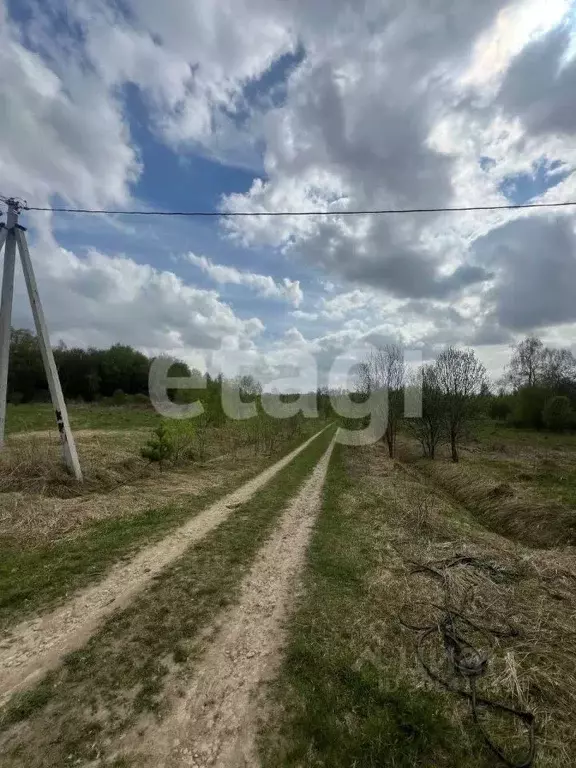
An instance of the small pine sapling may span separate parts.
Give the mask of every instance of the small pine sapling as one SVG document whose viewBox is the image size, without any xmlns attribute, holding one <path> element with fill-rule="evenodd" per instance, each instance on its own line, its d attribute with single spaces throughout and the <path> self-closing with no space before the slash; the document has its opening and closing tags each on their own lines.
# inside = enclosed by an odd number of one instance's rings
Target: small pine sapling
<svg viewBox="0 0 576 768">
<path fill-rule="evenodd" d="M 152 434 L 141 451 L 141 456 L 153 463 L 158 463 L 160 471 L 162 471 L 163 463 L 173 455 L 173 447 L 166 427 L 162 422 L 158 427 L 153 430 Z"/>
</svg>

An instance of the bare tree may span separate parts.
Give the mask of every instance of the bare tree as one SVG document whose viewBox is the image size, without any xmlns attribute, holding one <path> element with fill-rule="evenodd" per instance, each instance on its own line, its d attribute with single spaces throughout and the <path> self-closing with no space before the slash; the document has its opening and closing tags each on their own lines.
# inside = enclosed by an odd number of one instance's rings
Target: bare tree
<svg viewBox="0 0 576 768">
<path fill-rule="evenodd" d="M 556 389 L 566 382 L 574 380 L 576 373 L 576 359 L 570 350 L 565 348 L 561 349 L 557 349 L 545 348 L 543 352 L 543 364 L 542 383 L 546 386 L 552 389 Z"/>
<path fill-rule="evenodd" d="M 237 385 L 243 397 L 259 397 L 262 393 L 262 385 L 252 374 L 246 374 L 237 378 Z"/>
<path fill-rule="evenodd" d="M 418 383 L 422 393 L 422 416 L 415 419 L 408 419 L 406 423 L 410 432 L 421 444 L 424 456 L 434 459 L 436 450 L 444 435 L 444 400 L 438 384 L 434 365 L 427 365 L 422 367 L 417 375 Z"/>
<path fill-rule="evenodd" d="M 514 346 L 511 360 L 506 373 L 506 378 L 512 385 L 515 390 L 526 386 L 532 387 L 536 385 L 542 377 L 544 367 L 545 349 L 541 340 L 533 336 L 525 339 Z"/>
<path fill-rule="evenodd" d="M 476 357 L 473 350 L 462 350 L 450 347 L 439 355 L 434 365 L 435 377 L 442 400 L 442 410 L 446 432 L 451 446 L 452 461 L 458 462 L 459 458 L 457 446 L 468 425 L 478 412 L 479 406 L 479 394 L 486 379 L 486 369 Z"/>
<path fill-rule="evenodd" d="M 362 389 L 365 393 L 385 390 L 388 395 L 388 403 L 387 426 L 384 438 L 387 444 L 390 458 L 394 458 L 395 454 L 398 428 L 403 415 L 403 403 L 406 369 L 403 349 L 399 346 L 392 343 L 374 351 L 366 362 L 359 366 L 358 373 L 362 385 Z"/>
<path fill-rule="evenodd" d="M 544 346 L 541 340 L 532 336 L 525 339 L 513 347 L 513 354 L 504 379 L 516 390 L 526 387 L 543 386 L 554 390 L 569 381 L 573 381 L 576 375 L 576 359 L 569 349 L 554 349 Z"/>
</svg>

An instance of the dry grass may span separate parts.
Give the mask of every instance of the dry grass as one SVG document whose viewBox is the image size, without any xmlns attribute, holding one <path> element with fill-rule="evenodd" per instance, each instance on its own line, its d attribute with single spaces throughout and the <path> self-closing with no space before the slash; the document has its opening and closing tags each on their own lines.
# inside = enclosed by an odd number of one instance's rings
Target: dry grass
<svg viewBox="0 0 576 768">
<path fill-rule="evenodd" d="M 205 461 L 162 472 L 139 457 L 139 449 L 148 435 L 148 430 L 116 431 L 81 430 L 75 436 L 85 481 L 80 486 L 65 470 L 61 462 L 58 436 L 53 432 L 40 432 L 16 435 L 9 438 L 6 450 L 0 452 L 0 539 L 9 544 L 30 546 L 43 545 L 68 536 L 75 535 L 87 524 L 101 520 L 131 516 L 155 506 L 184 504 L 188 496 L 200 494 L 208 488 L 222 483 L 243 472 L 252 455 L 252 449 L 236 446 L 237 440 L 225 430 L 211 430 L 210 439 L 203 448 Z"/>
<path fill-rule="evenodd" d="M 386 577 L 373 580 L 370 585 L 376 601 L 382 600 L 389 619 L 401 613 L 404 605 L 441 603 L 446 591 L 437 581 L 425 574 L 410 575 L 413 563 L 424 563 L 460 555 L 470 556 L 490 565 L 495 570 L 461 566 L 447 572 L 447 586 L 452 604 L 481 625 L 503 628 L 510 624 L 519 630 L 519 637 L 495 639 L 488 675 L 482 680 L 482 691 L 487 697 L 532 710 L 538 721 L 539 766 L 571 766 L 576 749 L 573 721 L 576 714 L 576 632 L 574 625 L 576 610 L 576 551 L 572 547 L 536 551 L 480 528 L 473 517 L 451 503 L 448 497 L 409 471 L 393 472 L 379 447 L 348 456 L 352 471 L 371 504 L 377 497 L 385 513 L 386 529 L 378 544 L 386 553 Z M 496 738 L 509 745 L 523 743 L 522 729 L 508 719 L 486 714 L 486 724 Z M 397 673 L 409 675 L 416 687 L 428 688 L 431 682 L 410 653 L 405 659 L 406 669 Z M 459 728 L 470 729 L 468 706 L 454 697 L 452 719 Z M 469 499 L 486 499 L 486 489 L 471 488 L 465 471 L 457 486 Z M 382 651 L 398 654 L 398 636 L 388 632 L 390 645 Z M 407 630 L 402 630 L 404 650 L 415 643 L 415 637 Z M 434 621 L 434 609 L 423 607 L 428 620 Z M 454 473 L 463 467 L 450 468 L 449 482 L 455 484 Z M 439 644 L 437 660 L 445 653 Z M 548 545 L 552 539 L 544 531 L 544 537 Z"/>
<path fill-rule="evenodd" d="M 155 578 L 150 588 L 141 593 L 124 611 L 116 613 L 85 647 L 67 657 L 62 667 L 25 694 L 15 698 L 0 714 L 2 767 L 59 768 L 66 765 L 119 766 L 129 764 L 114 755 L 127 730 L 145 724 L 171 704 L 166 695 L 185 686 L 194 671 L 199 652 L 212 632 L 209 628 L 223 608 L 236 601 L 239 588 L 258 551 L 270 535 L 279 517 L 326 450 L 333 435 L 331 429 L 316 439 L 245 503 L 233 509 L 228 517 Z"/>
<path fill-rule="evenodd" d="M 76 443 L 85 481 L 81 486 L 66 471 L 61 459 L 60 445 L 57 433 L 51 432 L 24 433 L 9 438 L 6 449 L 0 453 L 0 493 L 21 491 L 65 498 L 113 488 L 122 482 L 149 474 L 146 462 L 139 458 L 138 451 L 146 433 L 139 430 L 123 432 L 107 432 L 88 430 L 76 433 Z"/>
<path fill-rule="evenodd" d="M 441 457 L 435 461 L 416 458 L 416 450 L 413 445 L 405 442 L 402 446 L 402 459 L 408 462 L 410 467 L 430 479 L 471 512 L 485 527 L 526 545 L 541 548 L 549 548 L 576 544 L 576 510 L 551 495 L 540 492 L 534 488 L 534 461 L 540 468 L 543 462 L 552 462 L 551 458 L 535 459 L 532 454 L 528 462 L 522 464 L 516 455 L 513 465 L 509 458 L 503 459 L 503 466 L 492 469 L 484 464 L 482 457 L 467 457 L 457 465 Z"/>
</svg>

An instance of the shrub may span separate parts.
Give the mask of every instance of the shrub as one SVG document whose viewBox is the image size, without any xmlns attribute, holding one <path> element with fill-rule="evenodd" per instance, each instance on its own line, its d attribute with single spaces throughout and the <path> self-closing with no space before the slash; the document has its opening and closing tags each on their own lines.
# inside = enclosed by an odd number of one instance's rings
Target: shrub
<svg viewBox="0 0 576 768">
<path fill-rule="evenodd" d="M 509 419 L 513 426 L 520 427 L 540 429 L 543 425 L 543 410 L 549 395 L 548 390 L 540 387 L 524 387 L 517 392 L 513 399 L 513 407 Z"/>
<path fill-rule="evenodd" d="M 556 396 L 548 400 L 543 410 L 542 417 L 544 425 L 549 429 L 553 431 L 562 431 L 573 426 L 573 414 L 569 399 L 565 396 Z"/>
<path fill-rule="evenodd" d="M 512 411 L 512 407 L 509 398 L 497 396 L 491 400 L 489 408 L 489 414 L 492 419 L 505 421 L 509 416 Z"/>
<path fill-rule="evenodd" d="M 24 398 L 24 396 L 22 392 L 12 392 L 8 397 L 8 402 L 12 404 L 13 405 L 18 405 L 22 403 Z"/>
<path fill-rule="evenodd" d="M 134 404 L 141 405 L 150 405 L 150 400 L 148 396 L 142 393 L 138 393 L 134 395 L 133 396 L 133 400 Z"/>
<path fill-rule="evenodd" d="M 171 458 L 174 463 L 179 464 L 189 461 L 194 461 L 197 457 L 197 450 L 195 430 L 190 420 L 172 420 L 167 429 L 168 438 L 172 447 L 172 453 Z"/>
<path fill-rule="evenodd" d="M 112 402 L 116 405 L 125 405 L 127 401 L 127 396 L 122 389 L 118 389 L 113 392 L 112 398 Z"/>
<path fill-rule="evenodd" d="M 165 461 L 173 457 L 174 449 L 165 425 L 162 421 L 156 429 L 155 429 L 143 448 L 141 450 L 141 456 L 153 463 L 158 463 L 161 472 Z"/>
</svg>

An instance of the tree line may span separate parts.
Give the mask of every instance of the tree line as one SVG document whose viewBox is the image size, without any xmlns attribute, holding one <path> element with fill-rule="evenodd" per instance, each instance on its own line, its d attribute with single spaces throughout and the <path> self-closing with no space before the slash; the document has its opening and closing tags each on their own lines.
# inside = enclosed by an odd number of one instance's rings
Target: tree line
<svg viewBox="0 0 576 768">
<path fill-rule="evenodd" d="M 404 361 L 403 348 L 393 344 L 377 349 L 359 366 L 358 391 L 365 396 L 377 390 L 385 390 L 388 394 L 388 420 L 384 438 L 390 457 L 394 457 L 397 437 L 401 426 L 420 442 L 424 455 L 433 459 L 440 444 L 448 444 L 453 462 L 459 461 L 458 445 L 468 436 L 475 421 L 486 416 L 506 423 L 512 427 L 560 431 L 576 429 L 576 359 L 569 349 L 545 347 L 541 339 L 531 336 L 513 346 L 511 358 L 503 377 L 491 387 L 485 367 L 477 358 L 473 350 L 450 347 L 440 353 L 435 360 L 422 366 L 416 371 L 409 370 Z M 411 390 L 421 393 L 421 414 L 416 418 L 405 418 L 405 398 Z"/>
<path fill-rule="evenodd" d="M 69 399 L 90 402 L 116 396 L 120 401 L 122 396 L 148 396 L 148 374 L 151 361 L 147 356 L 129 346 L 117 344 L 107 349 L 83 348 L 68 348 L 62 341 L 53 350 L 64 394 Z M 8 375 L 8 397 L 12 403 L 49 401 L 48 386 L 37 339 L 34 333 L 25 329 L 11 329 L 10 357 Z M 180 367 L 180 371 L 189 370 L 183 362 Z M 180 372 L 176 375 L 187 375 Z"/>
<path fill-rule="evenodd" d="M 559 430 L 576 428 L 576 359 L 570 350 L 548 348 L 537 337 L 528 337 L 513 347 L 510 361 L 501 380 L 491 387 L 485 368 L 472 350 L 450 347 L 415 372 L 405 366 L 403 350 L 399 345 L 388 345 L 376 350 L 359 368 L 357 394 L 361 396 L 378 389 L 388 391 L 388 422 L 385 439 L 390 456 L 394 456 L 398 431 L 402 423 L 419 440 L 425 454 L 433 459 L 441 442 L 449 444 L 453 461 L 458 461 L 458 446 L 477 418 L 487 415 L 516 427 Z M 107 349 L 68 348 L 61 342 L 54 350 L 65 398 L 76 401 L 113 403 L 119 405 L 131 402 L 148 404 L 148 376 L 151 359 L 129 346 L 116 344 Z M 7 395 L 12 403 L 49 401 L 48 389 L 37 339 L 31 331 L 12 329 Z M 181 360 L 172 366 L 170 375 L 204 377 L 204 385 L 196 390 L 170 392 L 175 400 L 185 402 L 200 401 L 204 406 L 206 421 L 217 424 L 226 420 L 221 397 L 223 378 L 190 370 Z M 422 389 L 422 412 L 419 418 L 404 419 L 404 402 L 407 392 Z M 237 382 L 243 397 L 262 402 L 262 387 L 253 377 L 247 376 Z M 331 415 L 330 394 L 326 389 L 314 393 L 321 416 Z"/>
<path fill-rule="evenodd" d="M 90 403 L 97 402 L 108 405 L 149 405 L 148 380 L 151 358 L 127 345 L 116 344 L 107 349 L 87 348 L 68 348 L 62 341 L 53 350 L 65 398 L 70 401 Z M 50 395 L 37 339 L 34 333 L 25 329 L 12 329 L 8 378 L 8 400 L 13 404 L 50 401 Z M 184 361 L 175 361 L 169 372 L 172 377 L 191 377 L 203 383 L 197 389 L 168 391 L 169 396 L 177 403 L 201 402 L 204 408 L 204 421 L 210 424 L 222 424 L 226 419 L 221 394 L 225 380 L 222 375 L 214 376 L 190 368 Z M 257 401 L 261 406 L 262 386 L 251 376 L 240 376 L 234 383 L 239 390 L 243 399 Z M 309 395 L 315 397 L 320 416 L 326 418 L 331 409 L 328 390 L 320 390 Z"/>
<path fill-rule="evenodd" d="M 489 415 L 496 419 L 504 421 L 515 427 L 560 431 L 576 428 L 576 359 L 571 350 L 564 348 L 550 348 L 545 346 L 541 340 L 531 335 L 513 347 L 512 357 L 503 377 L 500 381 L 497 396 L 492 399 L 489 405 Z"/>
</svg>

